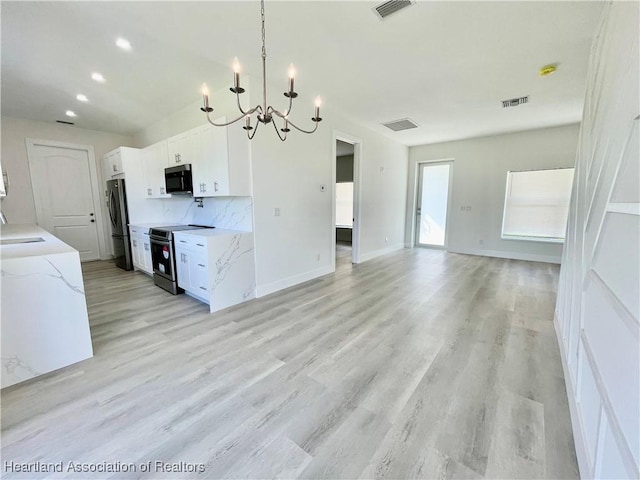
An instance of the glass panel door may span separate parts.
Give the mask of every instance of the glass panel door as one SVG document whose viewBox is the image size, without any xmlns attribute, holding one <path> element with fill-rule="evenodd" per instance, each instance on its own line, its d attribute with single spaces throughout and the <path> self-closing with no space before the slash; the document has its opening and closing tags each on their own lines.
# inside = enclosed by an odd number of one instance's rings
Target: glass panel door
<svg viewBox="0 0 640 480">
<path fill-rule="evenodd" d="M 416 212 L 416 245 L 423 246 L 446 247 L 446 234 L 447 230 L 446 225 L 448 213 L 448 205 L 450 184 L 451 162 L 445 163 L 432 163 L 420 164 L 418 188 L 418 200 Z"/>
</svg>

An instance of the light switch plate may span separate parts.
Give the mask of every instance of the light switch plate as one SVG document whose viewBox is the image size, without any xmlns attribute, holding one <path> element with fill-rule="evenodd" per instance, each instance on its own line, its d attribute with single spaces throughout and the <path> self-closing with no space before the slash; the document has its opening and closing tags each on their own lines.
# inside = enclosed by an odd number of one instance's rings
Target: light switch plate
<svg viewBox="0 0 640 480">
<path fill-rule="evenodd" d="M 320 191 L 323 192 L 326 190 L 326 186 L 323 184 L 321 184 L 320 187 Z"/>
</svg>

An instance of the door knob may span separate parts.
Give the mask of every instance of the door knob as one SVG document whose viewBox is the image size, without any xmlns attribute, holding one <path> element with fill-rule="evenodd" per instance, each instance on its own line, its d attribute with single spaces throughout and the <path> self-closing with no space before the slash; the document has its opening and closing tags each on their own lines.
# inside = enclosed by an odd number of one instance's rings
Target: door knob
<svg viewBox="0 0 640 480">
<path fill-rule="evenodd" d="M 91 222 L 94 223 L 95 221 L 95 219 L 91 219 Z"/>
<path fill-rule="evenodd" d="M 94 216 L 94 213 L 90 213 L 90 216 Z"/>
</svg>

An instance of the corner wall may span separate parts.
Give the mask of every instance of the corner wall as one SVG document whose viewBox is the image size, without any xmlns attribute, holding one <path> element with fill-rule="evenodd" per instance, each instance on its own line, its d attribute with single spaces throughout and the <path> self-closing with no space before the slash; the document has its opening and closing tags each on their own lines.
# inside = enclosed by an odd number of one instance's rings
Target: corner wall
<svg viewBox="0 0 640 480">
<path fill-rule="evenodd" d="M 409 175 L 405 235 L 407 245 L 414 245 L 414 210 L 416 202 L 416 177 L 418 163 L 439 160 L 453 160 L 453 180 L 450 205 L 448 251 L 460 253 L 559 263 L 562 252 L 562 245 L 540 242 L 501 239 L 501 234 L 507 171 L 569 167 L 574 167 L 578 138 L 579 124 L 564 126 L 413 147 L 409 148 Z M 471 210 L 461 209 L 470 205 Z"/>
<path fill-rule="evenodd" d="M 592 51 L 569 217 L 567 240 L 562 260 L 556 309 L 556 329 L 562 357 L 579 467 L 582 478 L 640 478 L 640 125 L 639 29 L 640 4 L 636 2 L 613 2 L 607 5 Z"/>
</svg>

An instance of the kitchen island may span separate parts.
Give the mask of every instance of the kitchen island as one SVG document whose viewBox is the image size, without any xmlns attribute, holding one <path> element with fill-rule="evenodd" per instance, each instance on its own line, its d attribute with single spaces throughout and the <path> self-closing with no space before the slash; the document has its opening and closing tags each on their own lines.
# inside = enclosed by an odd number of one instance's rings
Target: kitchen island
<svg viewBox="0 0 640 480">
<path fill-rule="evenodd" d="M 46 231 L 34 225 L 3 225 L 0 231 L 0 302 L 1 388 L 6 387 L 75 363 L 93 356 L 87 309 L 79 253 L 74 249 Z"/>
</svg>

